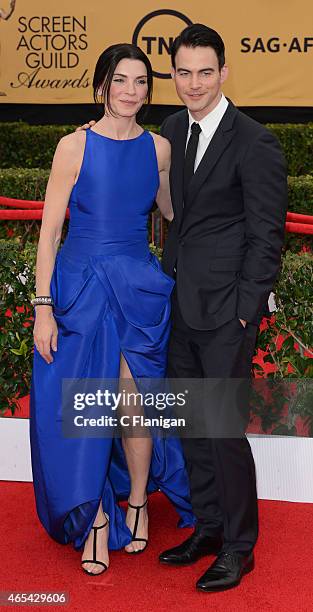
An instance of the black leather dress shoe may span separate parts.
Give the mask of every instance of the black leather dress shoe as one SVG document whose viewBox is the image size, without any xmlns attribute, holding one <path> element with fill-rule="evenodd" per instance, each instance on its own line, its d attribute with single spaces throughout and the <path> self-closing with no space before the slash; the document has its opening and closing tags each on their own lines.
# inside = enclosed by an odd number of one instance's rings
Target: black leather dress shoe
<svg viewBox="0 0 313 612">
<path fill-rule="evenodd" d="M 215 537 L 204 535 L 196 531 L 189 537 L 189 538 L 180 545 L 162 552 L 159 556 L 160 563 L 175 565 L 187 565 L 195 562 L 204 556 L 212 554 L 218 554 L 222 545 L 222 540 L 220 536 Z"/>
<path fill-rule="evenodd" d="M 220 591 L 232 588 L 239 584 L 243 575 L 248 573 L 254 569 L 254 554 L 245 555 L 234 552 L 221 552 L 214 562 L 198 581 L 196 584 L 197 589 L 207 592 L 211 592 Z"/>
</svg>

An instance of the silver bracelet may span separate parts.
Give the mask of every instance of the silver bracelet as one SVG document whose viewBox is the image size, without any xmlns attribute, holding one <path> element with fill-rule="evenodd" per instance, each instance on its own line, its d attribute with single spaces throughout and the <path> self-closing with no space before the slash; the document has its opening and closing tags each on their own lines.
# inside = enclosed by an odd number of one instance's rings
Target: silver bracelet
<svg viewBox="0 0 313 612">
<path fill-rule="evenodd" d="M 38 296 L 32 299 L 31 298 L 31 303 L 33 306 L 40 305 L 47 305 L 52 306 L 54 305 L 53 302 L 52 298 L 49 296 Z"/>
</svg>

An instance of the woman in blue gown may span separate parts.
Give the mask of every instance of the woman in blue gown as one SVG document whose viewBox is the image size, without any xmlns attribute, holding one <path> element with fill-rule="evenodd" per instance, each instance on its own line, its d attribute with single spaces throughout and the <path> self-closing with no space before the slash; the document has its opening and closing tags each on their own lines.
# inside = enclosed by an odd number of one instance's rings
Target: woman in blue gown
<svg viewBox="0 0 313 612">
<path fill-rule="evenodd" d="M 141 378 L 160 379 L 166 375 L 167 348 L 170 329 L 170 299 L 174 281 L 162 271 L 159 261 L 149 250 L 147 225 L 149 213 L 155 200 L 164 216 L 171 220 L 173 216 L 169 190 L 170 145 L 166 139 L 142 129 L 136 121 L 138 110 L 152 98 L 152 69 L 148 57 L 134 45 L 120 44 L 105 49 L 97 63 L 93 84 L 96 101 L 101 99 L 104 109 L 103 117 L 90 129 L 73 133 L 62 138 L 56 150 L 47 189 L 37 255 L 36 274 L 36 296 L 51 296 L 53 304 L 35 304 L 34 355 L 30 399 L 30 438 L 34 489 L 39 519 L 51 537 L 63 544 L 72 542 L 76 550 L 82 550 L 82 568 L 95 576 L 109 567 L 108 549 L 124 548 L 129 553 L 143 552 L 148 538 L 147 493 L 160 489 L 170 498 L 179 513 L 181 526 L 193 525 L 194 521 L 189 500 L 189 487 L 180 442 L 176 437 L 65 437 L 62 431 L 62 379 L 128 379 L 136 390 L 135 381 Z M 67 205 L 70 209 L 69 229 L 64 244 L 58 249 Z M 126 517 L 117 500 L 128 498 L 129 503 Z"/>
</svg>

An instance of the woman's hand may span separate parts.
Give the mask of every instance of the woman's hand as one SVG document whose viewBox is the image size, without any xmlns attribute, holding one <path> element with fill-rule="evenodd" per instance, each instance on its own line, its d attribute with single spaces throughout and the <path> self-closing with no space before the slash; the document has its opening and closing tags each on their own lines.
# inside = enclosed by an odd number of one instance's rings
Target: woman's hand
<svg viewBox="0 0 313 612">
<path fill-rule="evenodd" d="M 57 352 L 57 342 L 58 330 L 56 321 L 55 321 L 51 307 L 46 305 L 36 305 L 36 318 L 33 331 L 34 343 L 39 353 L 48 364 L 53 362 L 53 358 L 51 354 L 50 349 Z"/>
</svg>

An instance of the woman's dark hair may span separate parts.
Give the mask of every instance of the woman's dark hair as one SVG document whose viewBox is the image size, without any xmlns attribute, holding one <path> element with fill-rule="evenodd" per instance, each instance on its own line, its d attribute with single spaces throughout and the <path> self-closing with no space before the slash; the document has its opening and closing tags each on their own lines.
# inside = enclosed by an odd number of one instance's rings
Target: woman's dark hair
<svg viewBox="0 0 313 612">
<path fill-rule="evenodd" d="M 124 58 L 142 61 L 146 67 L 147 73 L 147 81 L 148 89 L 146 101 L 146 106 L 151 103 L 153 87 L 153 78 L 152 67 L 150 61 L 144 52 L 138 47 L 134 45 L 126 43 L 119 43 L 111 46 L 104 50 L 97 62 L 94 73 L 93 82 L 94 100 L 96 104 L 103 103 L 110 113 L 114 114 L 109 101 L 111 85 L 114 73 L 119 62 Z"/>
<path fill-rule="evenodd" d="M 176 69 L 175 58 L 179 48 L 182 46 L 191 47 L 196 47 L 200 46 L 213 48 L 218 58 L 219 69 L 221 70 L 225 63 L 225 45 L 220 35 L 214 30 L 202 24 L 192 24 L 184 29 L 174 41 L 171 50 L 171 60 L 173 68 Z"/>
</svg>

